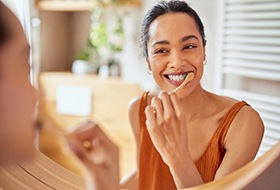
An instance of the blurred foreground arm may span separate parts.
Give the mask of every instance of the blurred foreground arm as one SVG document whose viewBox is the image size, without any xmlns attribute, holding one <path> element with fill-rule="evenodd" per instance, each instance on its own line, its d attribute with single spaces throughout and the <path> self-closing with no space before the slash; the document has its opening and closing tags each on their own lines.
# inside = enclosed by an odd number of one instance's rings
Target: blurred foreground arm
<svg viewBox="0 0 280 190">
<path fill-rule="evenodd" d="M 68 143 L 70 149 L 82 163 L 85 167 L 85 171 L 86 183 L 87 189 L 98 190 L 114 190 L 119 189 L 119 149 L 106 135 L 98 126 L 98 125 L 90 121 L 88 121 L 75 127 L 76 128 L 69 133 Z"/>
</svg>

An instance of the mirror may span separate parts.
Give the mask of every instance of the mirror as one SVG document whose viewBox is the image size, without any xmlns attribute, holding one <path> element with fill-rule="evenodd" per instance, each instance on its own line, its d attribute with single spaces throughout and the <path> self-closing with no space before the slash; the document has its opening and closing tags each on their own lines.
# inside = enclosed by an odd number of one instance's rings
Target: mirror
<svg viewBox="0 0 280 190">
<path fill-rule="evenodd" d="M 277 118 L 279 114 L 278 107 L 280 106 L 279 95 L 279 71 L 278 64 L 280 59 L 278 54 L 279 50 L 278 33 L 277 23 L 273 22 L 266 26 L 262 26 L 263 21 L 256 18 L 249 22 L 255 26 L 243 29 L 244 24 L 236 18 L 249 17 L 244 11 L 239 12 L 234 10 L 234 5 L 226 5 L 233 11 L 228 13 L 235 16 L 225 24 L 216 13 L 223 12 L 218 1 L 208 2 L 197 1 L 190 1 L 203 20 L 205 27 L 207 40 L 206 51 L 208 63 L 205 67 L 204 76 L 202 83 L 206 89 L 239 99 L 245 99 L 253 107 L 259 111 L 265 122 L 267 128 L 263 144 L 259 153 L 258 157 L 268 150 L 272 145 L 279 141 L 279 133 L 277 129 L 279 122 Z M 54 70 L 58 71 L 62 70 L 62 63 L 66 63 L 65 68 L 70 70 L 69 52 L 73 52 L 78 53 L 79 46 L 81 48 L 86 41 L 87 36 L 85 33 L 90 27 L 90 13 L 86 12 L 67 12 L 42 11 L 38 10 L 42 21 L 41 30 L 41 46 L 35 49 L 41 49 L 41 71 Z M 139 28 L 141 21 L 138 15 L 142 13 L 145 8 L 150 8 L 153 2 L 149 1 L 149 3 L 143 3 L 146 7 L 131 7 L 126 10 L 128 15 L 124 21 L 130 26 L 135 24 L 136 27 L 128 27 L 124 30 L 129 33 L 129 44 L 125 44 L 125 51 L 123 57 L 128 57 L 122 61 L 122 77 L 127 81 L 138 81 L 142 91 L 153 88 L 154 84 L 151 76 L 147 75 L 146 70 L 146 64 L 143 58 L 139 58 L 138 48 L 133 46 L 140 43 L 135 36 L 139 36 Z M 51 51 L 45 48 L 50 46 L 53 51 L 60 52 L 60 56 L 48 56 L 55 54 Z M 65 29 L 74 27 L 73 34 L 66 34 Z M 52 22 L 58 30 L 52 31 L 48 29 Z M 279 10 L 279 6 L 276 2 L 275 6 L 271 6 L 271 10 L 275 11 Z M 49 43 L 53 43 L 51 39 L 55 41 L 63 40 L 55 47 Z M 258 31 L 262 31 L 265 29 L 272 32 L 258 34 Z M 227 30 L 227 35 L 223 37 L 222 30 Z M 64 22 L 72 17 L 70 25 Z M 67 35 L 67 41 L 60 36 Z M 221 51 L 218 59 L 214 55 L 218 54 L 221 49 Z M 265 47 L 266 50 L 259 49 L 258 46 Z M 222 28 L 220 27 L 230 25 L 232 27 Z M 71 124 L 70 122 L 65 122 L 64 126 Z M 263 10 L 264 14 L 271 11 L 267 10 Z M 277 131 L 276 137 L 271 134 Z M 219 68 L 225 68 L 222 70 L 218 73 Z M 254 33 L 248 36 L 249 31 Z M 268 18 L 273 20 L 273 15 Z M 244 9 L 248 8 L 244 4 Z M 49 112 L 54 113 L 54 109 Z M 46 93 L 50 93 L 48 89 Z M 53 109 L 55 108 L 53 101 Z M 92 114 L 96 114 L 95 110 Z M 224 17 L 228 15 L 221 15 Z"/>
<path fill-rule="evenodd" d="M 46 138 L 47 145 L 54 143 L 60 144 L 61 139 L 55 137 L 52 131 L 48 131 L 47 125 L 55 125 L 64 128 L 87 118 L 93 118 L 100 122 L 107 134 L 120 146 L 126 146 L 123 149 L 127 151 L 122 154 L 123 160 L 121 165 L 128 168 L 122 168 L 122 174 L 127 173 L 128 170 L 132 168 L 125 160 L 136 160 L 134 152 L 133 142 L 133 137 L 131 131 L 126 134 L 122 132 L 129 128 L 128 118 L 119 110 L 127 110 L 128 103 L 132 98 L 141 94 L 143 90 L 139 84 L 134 84 L 114 78 L 103 80 L 94 76 L 74 76 L 69 73 L 45 73 L 41 72 L 39 76 L 38 84 L 41 91 L 44 95 L 43 99 L 40 103 L 40 107 L 39 116 L 42 123 L 42 128 L 41 132 L 49 136 L 40 135 L 40 141 Z M 236 75 L 240 74 L 238 78 L 232 79 L 230 75 L 219 79 L 224 79 L 226 84 L 219 89 L 236 97 L 247 98 L 263 113 L 264 118 L 268 121 L 267 126 L 270 126 L 275 121 L 280 122 L 277 118 L 278 110 L 273 104 L 279 105 L 279 98 L 277 98 L 279 91 L 275 91 L 274 86 L 279 87 L 279 80 L 278 75 L 270 75 L 266 73 L 266 75 L 261 71 L 258 77 L 255 72 L 244 74 L 243 71 L 248 71 L 243 66 L 235 67 L 228 62 L 220 65 L 225 67 L 224 73 L 219 73 L 219 75 L 233 74 Z M 91 110 L 90 114 L 80 117 L 60 114 L 56 114 L 57 109 L 56 100 L 56 90 L 59 85 L 86 86 L 91 89 L 93 96 Z M 262 80 L 265 87 L 265 91 L 268 92 L 265 96 L 260 96 L 250 97 L 253 91 L 262 92 L 258 86 Z M 61 161 L 61 165 L 79 174 L 79 169 L 70 162 Z M 276 66 L 277 71 L 276 61 L 277 55 L 274 55 L 279 45 L 268 54 L 273 54 L 270 66 Z M 241 86 L 232 83 L 232 81 L 239 81 L 243 81 Z M 42 152 L 47 151 L 48 147 L 44 150 L 42 143 L 40 142 L 40 147 Z M 206 71 L 214 71 L 213 66 L 209 67 L 207 66 Z M 251 91 L 248 93 L 235 93 L 245 90 Z M 208 61 L 215 62 L 213 57 L 209 57 Z M 246 67 L 252 67 L 252 63 L 247 63 Z M 55 154 L 62 151 L 53 149 Z M 263 68 L 263 64 L 258 64 L 259 67 Z M 251 50 L 258 52 L 259 48 Z M 268 117 L 266 117 L 271 111 L 273 113 Z M 254 71 L 258 71 L 258 68 L 253 68 Z M 270 71 L 275 69 L 264 68 Z M 228 48 L 235 50 L 235 47 Z M 117 92 L 126 92 L 124 93 L 115 93 Z M 278 136 L 275 140 L 279 140 Z M 227 90 L 228 87 L 232 90 Z M 59 164 L 59 159 L 56 160 Z M 206 11 L 205 14 L 210 13 Z M 211 43 L 211 36 L 209 41 Z M 216 48 L 209 48 L 211 50 Z M 274 123 L 271 128 L 273 129 Z M 129 61 L 130 63 L 135 61 Z M 264 104 L 267 106 L 262 106 Z"/>
</svg>

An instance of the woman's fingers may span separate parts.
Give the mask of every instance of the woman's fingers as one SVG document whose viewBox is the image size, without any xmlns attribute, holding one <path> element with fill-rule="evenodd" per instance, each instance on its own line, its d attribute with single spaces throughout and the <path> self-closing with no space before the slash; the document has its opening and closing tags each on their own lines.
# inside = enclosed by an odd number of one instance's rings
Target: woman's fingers
<svg viewBox="0 0 280 190">
<path fill-rule="evenodd" d="M 70 131 L 72 131 L 70 133 L 76 136 L 79 140 L 79 141 L 83 142 L 84 147 L 87 148 L 91 146 L 91 145 L 100 146 L 101 144 L 103 145 L 110 146 L 114 144 L 108 137 L 100 128 L 95 122 L 91 121 L 87 121 L 73 127 Z"/>
<path fill-rule="evenodd" d="M 75 134 L 75 136 L 81 140 L 86 140 L 91 139 L 94 134 L 96 133 L 95 130 L 97 130 L 98 127 L 95 122 L 88 120 L 87 121 L 80 123 L 74 126 L 69 129 L 69 133 Z"/>
<path fill-rule="evenodd" d="M 149 106 L 147 106 L 146 112 L 147 118 L 148 116 L 147 120 L 152 119 L 153 119 L 153 122 L 157 122 L 155 123 L 160 126 L 167 122 L 175 118 L 173 117 L 179 116 L 181 115 L 181 111 L 179 103 L 179 100 L 176 94 L 174 93 L 161 92 L 158 97 L 156 97 L 152 98 L 151 105 Z M 150 123 L 152 121 L 147 121 Z"/>
<path fill-rule="evenodd" d="M 161 98 L 155 97 L 153 97 L 151 103 L 151 105 L 154 109 L 154 114 L 158 122 L 161 122 L 163 118 L 162 119 L 163 114 L 163 110 L 164 112 L 162 102 L 160 99 Z"/>
<path fill-rule="evenodd" d="M 119 153 L 118 148 L 107 136 L 99 127 L 98 125 L 91 121 L 87 121 L 72 128 L 72 132 L 69 135 L 68 142 L 71 150 L 75 153 L 78 158 L 86 164 L 89 162 L 88 164 L 102 165 L 109 165 L 115 159 L 117 162 Z"/>
<path fill-rule="evenodd" d="M 69 129 L 68 134 L 71 136 L 73 141 L 74 139 L 79 143 L 85 148 L 88 150 L 91 150 L 93 144 L 96 144 L 94 136 L 95 131 L 97 127 L 95 123 L 91 121 L 88 120 L 88 121 L 83 122 L 76 125 Z"/>
<path fill-rule="evenodd" d="M 81 142 L 74 137 L 75 136 L 69 135 L 67 137 L 67 141 L 69 149 L 74 153 L 76 157 L 84 163 L 88 163 L 90 160 L 89 161 L 87 151 L 84 146 L 82 146 Z"/>
<path fill-rule="evenodd" d="M 182 154 L 178 154 L 178 150 L 188 150 L 187 146 L 188 142 L 187 135 L 188 137 L 186 126 L 185 116 L 179 99 L 175 93 L 171 93 L 161 92 L 158 97 L 153 98 L 151 106 L 147 106 L 145 111 L 147 119 L 146 123 L 147 125 L 148 132 L 155 147 L 160 154 L 164 162 L 168 164 L 174 164 L 178 160 L 182 160 Z M 156 110 L 156 116 L 154 113 Z"/>
<path fill-rule="evenodd" d="M 159 98 L 161 99 L 164 110 L 164 111 L 168 111 L 173 110 L 173 106 L 171 101 L 170 99 L 170 95 L 166 92 L 162 92 L 159 94 Z"/>
<path fill-rule="evenodd" d="M 160 93 L 159 97 L 161 98 L 164 109 L 164 115 L 163 113 L 164 120 L 170 124 L 172 124 L 168 122 L 170 122 L 174 119 L 175 115 L 176 114 L 174 114 L 176 110 L 174 108 L 173 103 L 170 98 L 170 95 L 168 93 L 164 92 Z"/>
<path fill-rule="evenodd" d="M 178 116 L 176 117 L 181 117 L 183 113 L 181 107 L 177 94 L 173 92 L 172 91 L 169 95 L 171 103 L 172 103 L 172 106 L 174 110 L 176 115 Z"/>
<path fill-rule="evenodd" d="M 156 122 L 156 117 L 157 113 L 155 108 L 152 106 L 147 106 L 145 110 L 146 118 L 146 125 L 149 126 L 154 126 Z"/>
<path fill-rule="evenodd" d="M 91 121 L 87 121 L 74 127 L 71 131 L 67 136 L 69 147 L 78 158 L 84 166 L 84 170 L 87 182 L 92 189 L 119 189 L 119 152 L 118 148 L 102 130 L 97 124 Z"/>
</svg>

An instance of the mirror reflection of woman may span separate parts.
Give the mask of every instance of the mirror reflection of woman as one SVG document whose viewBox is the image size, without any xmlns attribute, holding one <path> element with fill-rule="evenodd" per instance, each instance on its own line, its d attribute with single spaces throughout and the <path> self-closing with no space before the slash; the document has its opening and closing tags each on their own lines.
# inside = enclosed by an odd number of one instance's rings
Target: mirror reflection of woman
<svg viewBox="0 0 280 190">
<path fill-rule="evenodd" d="M 123 184 L 134 189 L 156 189 L 167 190 L 194 186 L 218 179 L 238 169 L 254 159 L 262 139 L 264 127 L 261 119 L 258 113 L 244 101 L 238 101 L 234 99 L 217 95 L 204 90 L 200 83 L 204 70 L 204 64 L 206 60 L 205 48 L 206 42 L 203 25 L 197 13 L 183 1 L 163 1 L 152 7 L 145 17 L 142 26 L 142 43 L 145 57 L 150 71 L 161 92 L 145 92 L 142 97 L 135 99 L 130 106 L 130 121 L 135 135 L 138 151 L 138 167 L 136 172 L 125 180 Z M 194 72 L 194 78 L 181 90 L 179 94 L 171 93 L 184 79 L 189 72 Z"/>
<path fill-rule="evenodd" d="M 130 105 L 130 118 L 138 149 L 138 164 L 137 171 L 123 181 L 121 186 L 130 189 L 172 189 L 188 187 L 204 183 L 221 178 L 253 160 L 258 150 L 263 134 L 263 124 L 257 112 L 244 102 L 210 93 L 203 89 L 200 83 L 203 72 L 203 63 L 206 59 L 205 50 L 206 43 L 203 26 L 195 11 L 182 1 L 172 1 L 168 2 L 160 2 L 147 13 L 143 23 L 142 38 L 145 57 L 154 79 L 161 90 L 159 94 L 155 92 L 144 93 L 142 97 L 134 99 Z M 34 143 L 35 131 L 33 116 L 34 109 L 38 96 L 36 91 L 29 82 L 29 46 L 25 38 L 21 25 L 14 15 L 0 2 L 0 131 L 0 165 L 14 162 L 20 160 L 31 160 L 35 152 Z M 118 149 L 94 122 L 85 122 L 70 133 L 69 144 L 71 149 L 85 166 L 88 189 L 119 189 Z M 194 72 L 194 79 L 187 84 L 179 94 L 171 93 L 182 81 L 188 72 Z M 96 152 L 102 152 L 100 159 L 95 158 Z M 83 146 L 84 142 L 89 142 L 90 146 Z"/>
</svg>

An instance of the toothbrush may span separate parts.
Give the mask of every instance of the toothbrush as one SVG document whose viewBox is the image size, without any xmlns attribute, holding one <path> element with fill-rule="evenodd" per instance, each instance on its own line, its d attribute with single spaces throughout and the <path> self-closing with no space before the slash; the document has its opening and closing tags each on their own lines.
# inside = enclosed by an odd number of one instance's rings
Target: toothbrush
<svg viewBox="0 0 280 190">
<path fill-rule="evenodd" d="M 194 74 L 195 73 L 192 72 L 188 73 L 188 74 L 182 84 L 177 87 L 177 88 L 172 91 L 173 92 L 177 94 L 178 96 L 179 93 L 183 88 L 186 84 L 194 78 Z"/>
</svg>

